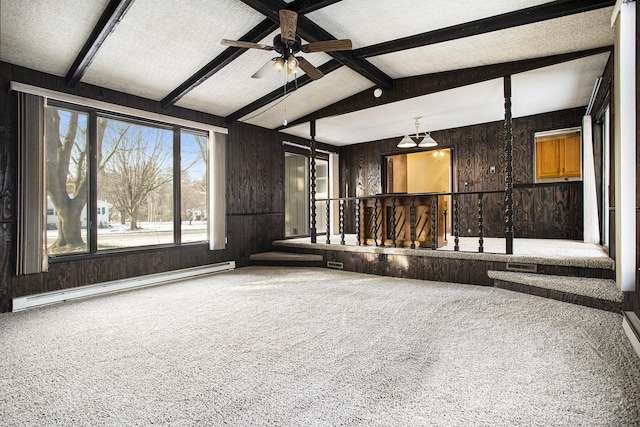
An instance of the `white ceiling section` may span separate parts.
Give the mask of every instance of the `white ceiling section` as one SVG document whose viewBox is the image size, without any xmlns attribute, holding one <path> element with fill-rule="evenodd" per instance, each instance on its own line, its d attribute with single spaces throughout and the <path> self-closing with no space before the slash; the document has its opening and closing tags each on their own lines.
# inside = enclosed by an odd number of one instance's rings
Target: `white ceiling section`
<svg viewBox="0 0 640 427">
<path fill-rule="evenodd" d="M 185 0 L 177 1 L 135 0 L 122 21 L 104 44 L 83 78 L 84 82 L 117 90 L 156 100 L 160 100 L 225 49 L 220 43 L 220 29 L 224 28 L 228 38 L 238 38 L 251 28 L 263 20 L 264 16 L 247 7 L 239 1 L 217 0 Z"/>
<path fill-rule="evenodd" d="M 512 76 L 512 111 L 513 117 L 520 117 L 552 111 L 584 106 L 588 104 L 596 79 L 601 76 L 609 56 L 609 52 L 518 74 Z"/>
<path fill-rule="evenodd" d="M 0 60 L 6 62 L 60 76 L 65 76 L 99 19 L 109 0 L 82 1 L 74 0 L 31 0 L 27 1 L 13 0 L 0 0 Z"/>
<path fill-rule="evenodd" d="M 465 38 L 370 58 L 370 62 L 385 72 L 393 78 L 397 78 L 513 61 L 590 49 L 614 43 L 614 30 L 606 23 L 610 21 L 612 7 L 555 19 Z"/>
<path fill-rule="evenodd" d="M 222 38 L 237 40 L 267 18 L 240 0 L 133 0 L 130 8 L 101 47 L 80 81 L 158 101 L 162 100 L 228 48 L 220 44 Z M 609 24 L 613 6 L 549 20 L 363 59 L 394 79 L 580 51 L 613 45 L 614 33 Z M 420 117 L 420 131 L 437 130 L 504 119 L 503 79 L 498 79 L 317 120 L 317 140 L 339 146 L 397 137 L 414 130 L 414 117 Z M 335 37 L 351 39 L 355 49 L 553 2 L 541 0 L 398 0 L 394 1 L 342 0 L 307 14 L 309 19 Z M 0 60 L 58 76 L 66 76 L 110 0 L 1 0 L 0 5 Z M 586 105 L 596 78 L 602 74 L 609 54 L 604 53 L 513 75 L 513 116 L 518 117 Z M 284 87 L 285 75 L 273 72 L 258 80 L 250 76 L 275 56 L 274 52 L 249 49 L 229 64 L 183 95 L 174 105 L 225 117 Z M 245 115 L 240 121 L 272 129 L 280 127 L 285 119 L 291 122 L 364 91 L 372 90 L 375 84 L 346 65 L 288 95 Z M 325 53 L 299 54 L 318 68 L 332 58 Z M 284 128 L 283 133 L 309 138 L 309 123 Z M 278 30 L 264 38 L 260 43 L 271 45 Z"/>
<path fill-rule="evenodd" d="M 350 0 L 339 2 L 308 15 L 308 17 L 337 38 L 351 38 L 355 49 L 387 41 L 418 34 L 518 10 L 550 2 L 547 0 L 480 1 L 476 0 L 414 0 L 376 1 L 374 7 L 372 0 Z M 357 16 L 357 26 L 354 22 L 353 16 Z"/>
<path fill-rule="evenodd" d="M 401 136 L 407 133 L 415 133 L 414 118 L 419 117 L 419 132 L 439 130 L 500 120 L 504 118 L 503 79 L 496 79 L 490 81 L 453 89 L 351 113 L 321 119 L 316 122 L 316 140 L 334 145 L 341 146 Z M 283 131 L 297 136 L 309 138 L 309 126 L 297 126 Z"/>
<path fill-rule="evenodd" d="M 371 82 L 353 71 L 346 67 L 341 68 L 329 74 L 312 84 L 308 84 L 289 94 L 285 99 L 281 99 L 270 104 L 257 111 L 242 118 L 243 121 L 268 128 L 276 128 L 283 124 L 285 118 L 289 121 L 297 119 L 313 112 L 325 106 L 337 102 L 346 97 L 353 95 L 373 86 Z M 305 137 L 309 137 L 308 132 Z"/>
</svg>

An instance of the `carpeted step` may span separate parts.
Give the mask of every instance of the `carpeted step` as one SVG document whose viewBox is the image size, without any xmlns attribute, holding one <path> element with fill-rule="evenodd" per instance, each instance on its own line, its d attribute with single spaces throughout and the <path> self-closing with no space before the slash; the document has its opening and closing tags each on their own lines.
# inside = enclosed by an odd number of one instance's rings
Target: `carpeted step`
<svg viewBox="0 0 640 427">
<path fill-rule="evenodd" d="M 553 299 L 561 301 L 619 313 L 622 311 L 623 294 L 612 279 L 558 276 L 532 273 L 524 273 L 501 271 L 487 271 L 488 276 L 493 279 L 495 287 Z"/>
<path fill-rule="evenodd" d="M 311 267 L 324 267 L 323 255 L 295 253 L 271 251 L 271 252 L 258 253 L 250 255 L 249 259 L 252 265 L 271 266 L 294 266 L 298 267 L 302 266 Z"/>
</svg>

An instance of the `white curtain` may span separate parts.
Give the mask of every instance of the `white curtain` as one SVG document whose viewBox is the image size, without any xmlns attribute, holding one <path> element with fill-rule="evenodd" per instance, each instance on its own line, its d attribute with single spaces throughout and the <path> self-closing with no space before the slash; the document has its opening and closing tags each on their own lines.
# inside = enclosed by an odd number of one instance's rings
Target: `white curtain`
<svg viewBox="0 0 640 427">
<path fill-rule="evenodd" d="M 48 259 L 46 255 L 46 174 L 46 164 L 44 134 L 45 125 L 44 98 L 34 95 L 18 92 L 18 178 L 17 217 L 17 260 L 16 271 L 17 275 L 40 273 L 48 271 Z"/>
<path fill-rule="evenodd" d="M 209 246 L 210 250 L 224 249 L 226 241 L 226 139 L 226 135 L 218 132 L 210 132 L 209 159 L 209 213 L 210 217 L 209 222 Z"/>
<path fill-rule="evenodd" d="M 583 141 L 583 229 L 584 243 L 599 244 L 600 240 L 598 213 L 598 205 L 596 188 L 595 169 L 593 149 L 592 117 L 588 115 L 583 117 L 582 135 Z"/>
</svg>

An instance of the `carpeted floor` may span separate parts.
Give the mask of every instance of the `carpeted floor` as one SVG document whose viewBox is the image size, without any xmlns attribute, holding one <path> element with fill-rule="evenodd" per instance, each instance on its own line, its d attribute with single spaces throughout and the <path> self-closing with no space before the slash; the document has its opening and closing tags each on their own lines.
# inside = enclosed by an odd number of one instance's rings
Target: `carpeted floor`
<svg viewBox="0 0 640 427">
<path fill-rule="evenodd" d="M 31 426 L 56 425 L 303 426 L 356 425 L 409 426 L 424 425 L 453 426 L 481 425 L 486 426 L 640 426 L 640 362 L 623 333 L 621 315 L 493 288 L 378 277 L 325 269 L 249 267 L 198 279 L 0 316 L 0 425 Z"/>
</svg>

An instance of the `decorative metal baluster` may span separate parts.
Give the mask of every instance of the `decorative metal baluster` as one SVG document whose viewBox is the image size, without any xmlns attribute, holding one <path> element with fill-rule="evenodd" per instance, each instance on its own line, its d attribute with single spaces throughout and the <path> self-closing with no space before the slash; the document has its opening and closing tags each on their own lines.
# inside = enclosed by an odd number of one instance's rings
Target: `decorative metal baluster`
<svg viewBox="0 0 640 427">
<path fill-rule="evenodd" d="M 373 235 L 374 245 L 378 247 L 378 233 L 379 229 L 378 224 L 378 207 L 377 209 L 378 202 L 377 198 L 374 198 L 373 209 Z"/>
<path fill-rule="evenodd" d="M 341 199 L 339 201 L 339 230 L 341 238 L 341 245 L 345 245 L 345 241 L 344 222 L 344 218 L 345 200 Z"/>
<path fill-rule="evenodd" d="M 431 249 L 436 250 L 438 246 L 438 234 L 437 236 L 438 230 L 437 226 L 438 218 L 438 205 L 437 196 L 433 196 L 431 207 L 431 232 L 432 234 Z"/>
<path fill-rule="evenodd" d="M 454 233 L 454 251 L 459 251 L 459 199 L 459 195 L 455 195 L 453 201 L 453 226 L 454 230 L 453 235 Z"/>
<path fill-rule="evenodd" d="M 478 221 L 479 243 L 479 247 L 478 252 L 484 252 L 484 244 L 483 215 L 483 198 L 482 194 L 479 194 L 478 205 Z"/>
<path fill-rule="evenodd" d="M 355 228 L 357 244 L 359 247 L 362 243 L 361 241 L 360 228 L 360 212 L 362 200 L 356 199 L 355 204 Z"/>
<path fill-rule="evenodd" d="M 392 196 L 391 217 L 391 231 L 392 243 L 392 247 L 396 248 L 397 246 L 396 223 L 396 200 L 395 195 L 393 198 Z"/>
<path fill-rule="evenodd" d="M 512 111 L 511 108 L 511 76 L 504 76 L 504 83 L 505 113 L 504 130 L 505 152 L 505 228 L 506 254 L 513 254 L 514 225 L 513 210 L 513 158 L 512 154 L 513 148 Z"/>
<path fill-rule="evenodd" d="M 410 201 L 410 226 L 411 248 L 415 250 L 416 228 L 416 215 L 415 196 L 411 196 Z"/>
<path fill-rule="evenodd" d="M 316 143 L 315 139 L 316 133 L 316 124 L 315 120 L 311 120 L 310 125 L 311 136 L 310 147 L 310 167 L 309 171 L 310 187 L 310 193 L 311 197 L 310 204 L 310 233 L 311 243 L 317 243 L 316 214 Z"/>
<path fill-rule="evenodd" d="M 326 202 L 326 244 L 330 244 L 331 243 L 330 238 L 330 229 L 331 231 L 330 222 L 330 199 L 327 199 Z"/>
</svg>

